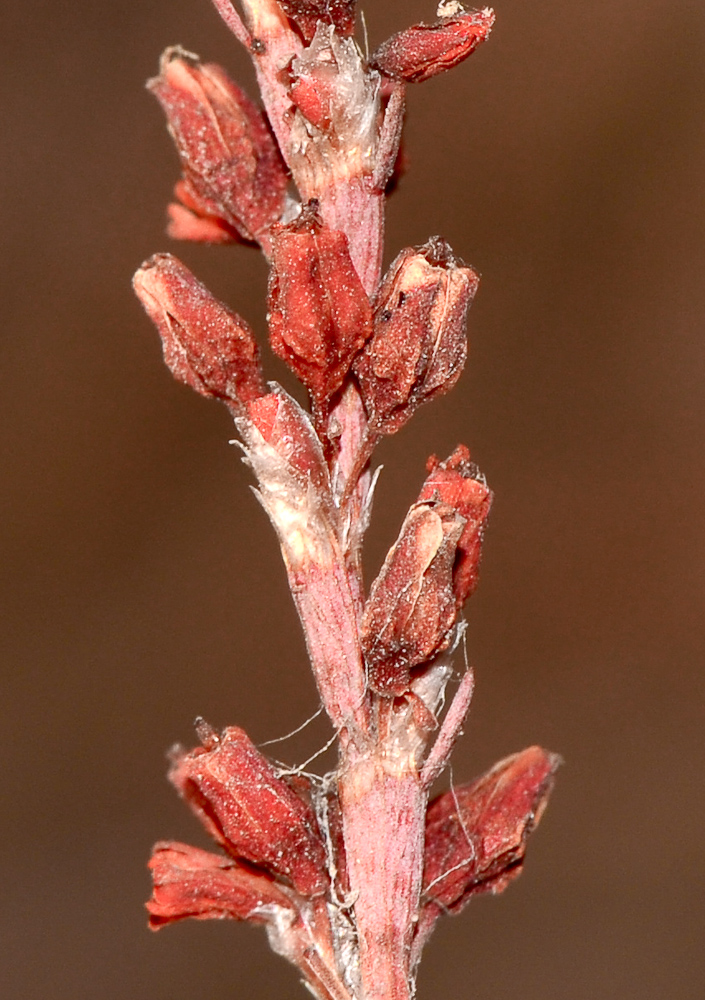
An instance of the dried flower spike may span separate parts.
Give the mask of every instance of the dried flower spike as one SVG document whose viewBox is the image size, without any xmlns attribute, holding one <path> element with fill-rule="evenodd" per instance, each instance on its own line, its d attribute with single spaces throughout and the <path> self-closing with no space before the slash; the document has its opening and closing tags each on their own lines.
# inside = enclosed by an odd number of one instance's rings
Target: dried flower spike
<svg viewBox="0 0 705 1000">
<path fill-rule="evenodd" d="M 379 439 L 404 427 L 419 406 L 447 392 L 459 379 L 467 357 L 466 314 L 480 280 L 439 237 L 400 253 L 382 277 L 384 192 L 398 158 L 407 82 L 423 80 L 462 61 L 488 34 L 495 16 L 488 10 L 470 13 L 454 0 L 442 2 L 435 25 L 417 25 L 390 38 L 368 61 L 354 38 L 355 0 L 240 0 L 242 18 L 229 0 L 212 1 L 253 60 L 264 108 L 260 110 L 222 70 L 175 48 L 167 50 L 151 89 L 163 105 L 184 171 L 168 214 L 170 235 L 206 243 L 259 242 L 270 266 L 268 302 L 270 345 L 309 392 L 310 413 L 276 382 L 264 383 L 255 335 L 242 318 L 214 298 L 183 264 L 166 253 L 153 256 L 136 273 L 133 287 L 162 337 L 165 360 L 175 377 L 229 407 L 261 503 L 275 527 L 323 708 L 332 722 L 338 765 L 326 776 L 285 769 L 266 758 L 239 726 L 217 732 L 199 720 L 200 748 L 172 752 L 171 781 L 216 843 L 219 854 L 167 840 L 153 848 L 150 924 L 154 929 L 183 918 L 248 920 L 265 926 L 274 950 L 293 962 L 317 1000 L 412 1000 L 420 952 L 440 915 L 459 911 L 477 892 L 499 892 L 521 871 L 527 840 L 544 810 L 559 758 L 536 746 L 507 758 L 477 780 L 428 800 L 430 787 L 443 772 L 467 716 L 474 688 L 474 671 L 467 667 L 446 709 L 455 650 L 464 632 L 461 608 L 475 588 L 492 494 L 462 444 L 445 460 L 429 459 L 427 478 L 368 594 L 363 583 L 360 554 L 375 485 L 369 463 Z"/>
</svg>

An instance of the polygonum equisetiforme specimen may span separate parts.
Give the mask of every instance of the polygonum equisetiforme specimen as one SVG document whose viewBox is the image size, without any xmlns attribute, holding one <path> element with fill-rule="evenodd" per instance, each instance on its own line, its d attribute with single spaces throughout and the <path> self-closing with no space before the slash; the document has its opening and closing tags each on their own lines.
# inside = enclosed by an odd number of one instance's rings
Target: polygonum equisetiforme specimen
<svg viewBox="0 0 705 1000">
<path fill-rule="evenodd" d="M 166 363 L 177 378 L 230 408 L 261 502 L 275 526 L 322 702 L 338 737 L 338 768 L 323 777 L 279 770 L 237 726 L 220 733 L 198 720 L 199 748 L 173 753 L 170 780 L 215 840 L 217 854 L 174 842 L 157 843 L 151 862 L 155 890 L 148 906 L 153 928 L 187 917 L 249 920 L 266 925 L 274 949 L 296 964 L 313 993 L 322 1000 L 406 1000 L 413 994 L 415 967 L 438 916 L 459 911 L 475 892 L 500 892 L 520 872 L 528 836 L 543 812 L 559 759 L 536 746 L 512 755 L 478 779 L 428 800 L 431 785 L 444 769 L 471 702 L 474 675 L 468 669 L 443 713 L 453 653 L 463 632 L 462 607 L 477 584 L 481 545 L 493 495 L 462 445 L 443 461 L 431 457 L 427 476 L 369 593 L 363 588 L 360 555 L 373 489 L 369 463 L 376 443 L 408 422 L 418 407 L 453 388 L 467 359 L 466 314 L 479 280 L 440 237 L 400 252 L 383 277 L 381 270 L 385 195 L 398 171 L 406 86 L 458 65 L 489 35 L 493 11 L 467 11 L 454 0 L 440 4 L 436 21 L 398 32 L 366 59 L 354 39 L 355 0 L 240 0 L 239 14 L 228 0 L 213 0 L 224 20 L 254 60 L 262 108 L 220 69 L 177 47 L 167 49 L 150 87 L 165 111 L 183 168 L 169 212 L 169 234 L 177 239 L 259 245 L 270 266 L 268 309 L 270 344 L 308 390 L 310 413 L 261 373 L 259 344 L 245 319 L 214 298 L 181 262 L 167 253 L 154 256 L 136 272 L 134 288 L 161 335 Z"/>
</svg>

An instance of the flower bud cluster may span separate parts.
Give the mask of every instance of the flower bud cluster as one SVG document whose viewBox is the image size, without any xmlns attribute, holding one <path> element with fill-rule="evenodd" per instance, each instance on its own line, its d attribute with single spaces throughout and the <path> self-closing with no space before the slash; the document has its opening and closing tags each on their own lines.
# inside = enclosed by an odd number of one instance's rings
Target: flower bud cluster
<svg viewBox="0 0 705 1000">
<path fill-rule="evenodd" d="M 242 730 L 232 726 L 219 734 L 200 720 L 197 727 L 204 745 L 187 753 L 179 748 L 172 754 L 171 782 L 224 853 L 216 854 L 173 841 L 157 842 L 150 864 L 155 888 L 148 906 L 153 929 L 186 917 L 239 919 L 265 923 L 288 911 L 291 919 L 310 912 L 310 903 L 330 890 L 331 861 L 339 885 L 346 887 L 346 862 L 338 793 L 329 789 L 324 809 L 320 808 L 321 798 L 305 777 L 282 774 L 260 753 Z M 438 796 L 428 805 L 424 853 L 422 931 L 425 935 L 442 911 L 459 912 L 477 892 L 499 893 L 520 873 L 529 834 L 541 819 L 561 759 L 535 746 L 502 760 L 480 778 Z"/>
</svg>

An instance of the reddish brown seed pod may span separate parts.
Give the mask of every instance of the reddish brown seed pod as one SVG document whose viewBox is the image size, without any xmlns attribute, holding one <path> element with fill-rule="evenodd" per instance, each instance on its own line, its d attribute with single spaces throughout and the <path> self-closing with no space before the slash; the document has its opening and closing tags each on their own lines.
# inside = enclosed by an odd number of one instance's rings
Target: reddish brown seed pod
<svg viewBox="0 0 705 1000">
<path fill-rule="evenodd" d="M 259 351 L 250 327 L 240 316 L 218 301 L 179 259 L 167 254 L 157 254 L 144 263 L 133 278 L 134 289 L 146 311 L 155 324 L 162 339 L 164 358 L 174 377 L 206 396 L 220 399 L 238 409 L 265 393 L 259 362 Z"/>
<path fill-rule="evenodd" d="M 291 225 L 276 227 L 272 234 L 272 266 L 269 291 L 269 325 L 272 348 L 289 366 L 308 389 L 317 408 L 321 408 L 341 386 L 355 355 L 372 332 L 372 313 L 370 303 L 350 258 L 347 239 L 343 233 L 328 228 L 321 223 L 313 207 L 308 207 Z"/>
<path fill-rule="evenodd" d="M 213 64 L 202 64 L 191 54 L 175 46 L 166 50 L 161 59 L 159 76 L 149 81 L 148 87 L 162 105 L 182 163 L 185 186 L 177 189 L 177 196 L 194 216 L 218 220 L 247 240 L 267 243 L 267 230 L 280 218 L 284 208 L 288 176 L 279 151 L 262 113 L 240 87 L 232 81 L 221 67 Z M 177 213 L 177 228 L 173 235 L 188 235 L 184 213 Z"/>
<path fill-rule="evenodd" d="M 223 918 L 264 922 L 271 918 L 274 907 L 280 911 L 292 909 L 292 903 L 283 890 L 265 872 L 257 872 L 236 862 L 232 859 L 177 842 L 160 842 L 155 845 L 149 865 L 153 880 L 153 896 L 146 905 L 150 915 L 150 927 L 155 930 L 167 924 L 189 917 L 198 919 Z"/>
<path fill-rule="evenodd" d="M 378 694 L 400 696 L 409 690 L 410 670 L 432 658 L 447 645 L 449 632 L 456 618 L 456 604 L 453 591 L 452 576 L 457 544 L 465 523 L 450 506 L 432 503 L 419 503 L 412 507 L 404 522 L 399 537 L 372 586 L 360 625 L 360 639 L 367 668 L 369 687 Z"/>
<path fill-rule="evenodd" d="M 457 787 L 437 797 L 429 806 L 427 812 L 423 888 L 426 899 L 453 913 L 462 909 L 472 895 L 481 892 L 499 893 L 520 873 L 529 834 L 536 828 L 547 803 L 556 770 L 561 762 L 559 757 L 536 745 L 502 760 L 483 776 L 471 783 Z"/>
<path fill-rule="evenodd" d="M 291 883 L 303 896 L 312 897 L 323 893 L 328 885 L 325 850 L 310 803 L 305 801 L 278 775 L 273 766 L 256 748 L 242 728 L 230 727 L 220 737 L 208 739 L 208 746 L 175 754 L 169 778 L 213 837 L 232 857 L 244 859 Z"/>
<path fill-rule="evenodd" d="M 446 242 L 436 237 L 421 248 L 404 250 L 394 261 L 382 282 L 375 301 L 374 332 L 353 365 L 373 430 L 390 435 L 403 426 L 421 404 L 449 391 L 459 378 L 467 357 L 466 312 L 479 284 L 479 278 L 473 270 L 458 263 Z"/>
<path fill-rule="evenodd" d="M 490 9 L 468 12 L 459 4 L 451 0 L 439 6 L 439 15 L 445 10 L 449 13 L 433 24 L 419 23 L 394 35 L 381 45 L 371 57 L 369 63 L 390 78 L 408 82 L 422 82 L 457 65 L 469 56 L 489 35 L 495 19 L 494 12 Z"/>
<path fill-rule="evenodd" d="M 430 473 L 423 485 L 418 501 L 438 501 L 453 508 L 464 519 L 464 527 L 457 544 L 456 558 L 453 570 L 453 588 L 458 609 L 474 591 L 478 581 L 482 544 L 493 496 L 476 466 L 471 462 L 468 449 L 460 444 L 447 460 L 440 462 L 434 455 L 429 459 L 428 468 Z"/>
</svg>

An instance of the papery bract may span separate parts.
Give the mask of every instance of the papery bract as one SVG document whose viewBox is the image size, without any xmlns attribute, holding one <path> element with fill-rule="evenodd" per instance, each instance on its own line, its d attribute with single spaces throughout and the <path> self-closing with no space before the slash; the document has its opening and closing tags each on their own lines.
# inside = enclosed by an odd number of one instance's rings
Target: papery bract
<svg viewBox="0 0 705 1000">
<path fill-rule="evenodd" d="M 309 418 L 298 404 L 279 387 L 273 384 L 271 394 L 253 402 L 245 415 L 235 419 L 245 441 L 246 458 L 258 479 L 257 494 L 277 530 L 293 596 L 304 628 L 307 646 L 323 703 L 343 741 L 354 731 L 364 730 L 368 724 L 364 674 L 357 632 L 356 605 L 341 552 L 338 519 L 321 442 Z"/>
<path fill-rule="evenodd" d="M 308 415 L 293 398 L 275 383 L 270 383 L 270 392 L 251 402 L 247 409 L 247 424 L 242 424 L 245 436 L 251 438 L 250 428 L 258 433 L 280 462 L 303 488 L 310 489 L 317 502 L 326 504 L 330 495 L 329 476 L 320 441 L 316 435 Z"/>
</svg>

